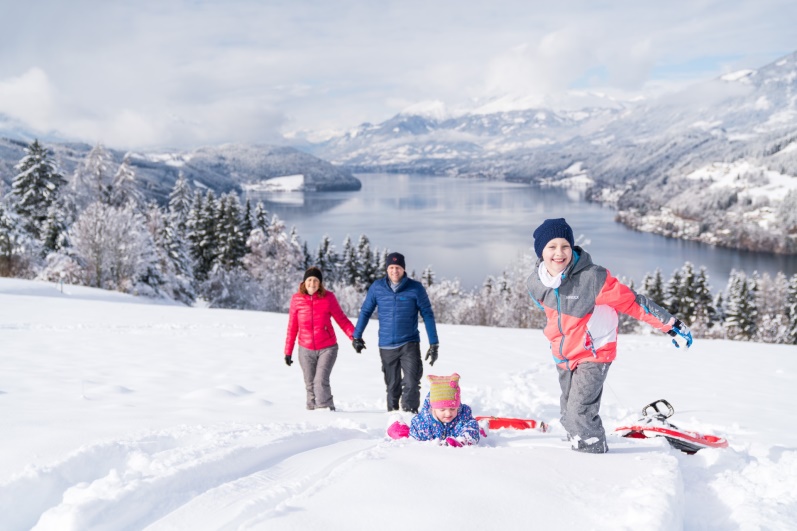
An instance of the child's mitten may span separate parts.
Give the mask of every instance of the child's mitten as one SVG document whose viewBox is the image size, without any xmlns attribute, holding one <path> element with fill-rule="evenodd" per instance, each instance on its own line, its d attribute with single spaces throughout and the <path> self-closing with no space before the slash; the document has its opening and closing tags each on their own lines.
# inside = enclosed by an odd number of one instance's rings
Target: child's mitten
<svg viewBox="0 0 797 531">
<path fill-rule="evenodd" d="M 393 439 L 398 439 L 405 438 L 409 437 L 410 427 L 402 422 L 397 420 L 390 425 L 387 430 L 387 434 Z"/>
</svg>

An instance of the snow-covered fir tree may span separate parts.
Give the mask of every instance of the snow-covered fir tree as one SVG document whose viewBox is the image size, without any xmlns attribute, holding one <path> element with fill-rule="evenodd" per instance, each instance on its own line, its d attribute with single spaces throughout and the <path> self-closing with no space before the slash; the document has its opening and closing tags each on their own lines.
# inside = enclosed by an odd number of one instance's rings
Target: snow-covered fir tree
<svg viewBox="0 0 797 531">
<path fill-rule="evenodd" d="M 179 232 L 181 237 L 185 237 L 187 220 L 193 204 L 193 198 L 191 190 L 187 180 L 182 172 L 180 172 L 177 180 L 176 180 L 168 199 L 168 210 L 172 226 Z"/>
<path fill-rule="evenodd" d="M 660 304 L 664 304 L 665 302 L 664 285 L 661 271 L 658 267 L 652 275 L 649 273 L 645 275 L 643 279 L 641 292 L 652 300 Z"/>
<path fill-rule="evenodd" d="M 218 205 L 214 193 L 208 190 L 203 198 L 199 192 L 195 195 L 195 199 L 187 221 L 189 243 L 191 256 L 194 264 L 194 278 L 200 282 L 206 280 L 216 261 L 218 250 L 217 222 L 218 218 Z"/>
<path fill-rule="evenodd" d="M 347 235 L 343 243 L 343 251 L 341 256 L 340 271 L 339 279 L 342 284 L 356 287 L 362 290 L 362 286 L 358 282 L 358 263 L 356 251 L 352 243 L 351 238 Z"/>
<path fill-rule="evenodd" d="M 366 287 L 371 285 L 377 277 L 377 272 L 374 257 L 369 238 L 363 233 L 359 239 L 356 251 L 357 273 L 357 280 L 362 286 Z"/>
<path fill-rule="evenodd" d="M 76 168 L 72 178 L 72 187 L 76 200 L 79 209 L 83 210 L 93 203 L 98 201 L 104 204 L 110 204 L 115 165 L 111 153 L 101 144 L 97 144 L 86 156 L 80 165 Z"/>
<path fill-rule="evenodd" d="M 36 139 L 26 150 L 26 154 L 14 168 L 19 172 L 13 179 L 11 194 L 15 210 L 22 220 L 24 229 L 36 240 L 41 239 L 50 208 L 58 199 L 61 188 L 65 185 L 66 181 L 47 151 Z"/>
<path fill-rule="evenodd" d="M 217 248 L 216 253 L 216 262 L 222 267 L 228 271 L 241 266 L 241 261 L 247 250 L 246 239 L 248 235 L 242 231 L 243 219 L 238 194 L 230 193 L 222 196 L 219 201 L 218 219 L 216 229 Z"/>
<path fill-rule="evenodd" d="M 742 271 L 732 270 L 729 278 L 725 303 L 725 327 L 728 339 L 750 341 L 756 336 L 758 313 L 756 306 L 754 282 Z"/>
<path fill-rule="evenodd" d="M 247 243 L 251 251 L 243 259 L 244 266 L 251 276 L 259 282 L 263 288 L 267 299 L 264 304 L 267 309 L 273 311 L 287 311 L 290 302 L 290 298 L 302 280 L 303 256 L 301 245 L 293 230 L 290 235 L 286 232 L 284 222 L 275 215 L 270 222 L 268 236 L 259 228 L 253 230 Z"/>
<path fill-rule="evenodd" d="M 132 166 L 130 152 L 124 156 L 122 163 L 119 166 L 112 180 L 109 195 L 109 203 L 114 206 L 121 207 L 129 202 L 133 203 L 137 207 L 143 206 L 144 202 L 144 197 L 137 183 L 135 171 Z"/>
<path fill-rule="evenodd" d="M 794 274 L 789 281 L 786 308 L 787 325 L 786 342 L 788 344 L 797 345 L 797 274 Z"/>
<path fill-rule="evenodd" d="M 193 284 L 192 269 L 186 245 L 173 225 L 170 213 L 162 211 L 156 204 L 150 203 L 146 210 L 146 225 L 154 245 L 155 262 L 160 278 L 150 271 L 146 272 L 143 279 L 144 284 L 152 286 L 154 292 L 149 296 L 165 295 L 172 299 L 191 306 L 196 298 L 196 292 Z"/>
<path fill-rule="evenodd" d="M 0 200 L 0 277 L 26 277 L 29 269 L 28 262 L 30 255 L 29 251 L 32 243 L 30 235 L 22 227 L 22 221 L 16 213 L 12 211 L 4 201 Z"/>
<path fill-rule="evenodd" d="M 313 264 L 321 270 L 327 284 L 331 285 L 338 280 L 337 273 L 339 266 L 338 262 L 339 258 L 335 250 L 335 247 L 328 235 L 324 235 L 319 244 L 313 259 Z"/>
</svg>

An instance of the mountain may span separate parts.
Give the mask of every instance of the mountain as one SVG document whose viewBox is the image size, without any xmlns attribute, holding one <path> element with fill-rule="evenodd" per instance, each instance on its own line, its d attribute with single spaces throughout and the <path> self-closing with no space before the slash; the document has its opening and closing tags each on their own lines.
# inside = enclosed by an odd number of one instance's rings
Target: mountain
<svg viewBox="0 0 797 531">
<path fill-rule="evenodd" d="M 181 172 L 196 186 L 211 189 L 218 193 L 240 192 L 247 186 L 255 187 L 270 179 L 292 175 L 303 175 L 304 189 L 318 191 L 359 190 L 362 184 L 350 171 L 293 148 L 276 146 L 228 144 L 214 147 L 205 147 L 185 152 L 139 153 L 129 153 L 131 163 L 147 197 L 164 202 Z M 80 143 L 46 143 L 65 176 L 71 175 L 93 146 Z M 14 167 L 23 156 L 27 141 L 0 138 L 0 175 L 8 186 L 16 172 Z M 115 161 L 120 164 L 126 152 L 109 149 Z"/>
<path fill-rule="evenodd" d="M 577 109 L 534 107 L 501 111 L 497 104 L 450 117 L 402 113 L 379 125 L 367 124 L 314 146 L 312 153 L 357 171 L 408 172 L 502 179 L 551 186 L 579 186 L 587 188 L 587 198 L 616 207 L 619 220 L 636 229 L 735 248 L 797 255 L 797 93 L 797 51 L 759 69 L 734 72 L 650 101 L 624 102 L 605 100 Z"/>
</svg>

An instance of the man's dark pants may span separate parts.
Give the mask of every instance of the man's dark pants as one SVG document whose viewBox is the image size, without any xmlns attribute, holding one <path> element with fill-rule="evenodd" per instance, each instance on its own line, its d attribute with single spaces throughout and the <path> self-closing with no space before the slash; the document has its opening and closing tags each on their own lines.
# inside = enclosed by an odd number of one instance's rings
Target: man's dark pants
<svg viewBox="0 0 797 531">
<path fill-rule="evenodd" d="M 420 346 L 419 342 L 409 342 L 395 349 L 380 349 L 380 353 L 387 394 L 387 411 L 398 410 L 399 406 L 405 411 L 417 412 L 420 406 L 420 381 L 423 374 Z"/>
</svg>

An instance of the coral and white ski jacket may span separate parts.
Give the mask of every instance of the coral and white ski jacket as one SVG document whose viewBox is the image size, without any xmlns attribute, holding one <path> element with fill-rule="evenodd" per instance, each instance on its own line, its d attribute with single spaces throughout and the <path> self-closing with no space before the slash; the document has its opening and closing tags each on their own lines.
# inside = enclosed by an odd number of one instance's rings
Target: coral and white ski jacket
<svg viewBox="0 0 797 531">
<path fill-rule="evenodd" d="M 354 326 L 342 311 L 334 294 L 327 290 L 323 296 L 319 296 L 317 292 L 313 295 L 296 293 L 292 296 L 289 312 L 289 319 L 284 353 L 287 357 L 291 355 L 298 335 L 298 345 L 310 350 L 319 350 L 333 346 L 337 343 L 336 336 L 331 323 L 332 317 L 350 340 L 354 331 Z"/>
<path fill-rule="evenodd" d="M 414 439 L 421 441 L 444 440 L 450 437 L 455 439 L 461 444 L 468 445 L 477 444 L 480 439 L 479 423 L 473 418 L 471 408 L 465 404 L 460 404 L 457 416 L 450 422 L 444 424 L 434 417 L 431 410 L 429 394 L 427 395 L 420 412 L 411 419 L 410 436 Z"/>
<path fill-rule="evenodd" d="M 617 312 L 621 312 L 665 332 L 672 328 L 673 316 L 653 301 L 622 284 L 606 269 L 593 263 L 589 254 L 576 245 L 573 249 L 573 260 L 562 274 L 561 284 L 555 289 L 547 287 L 540 281 L 537 271 L 542 260 L 538 260 L 534 271 L 528 280 L 529 293 L 539 307 L 545 311 L 548 320 L 543 332 L 550 341 L 552 354 L 559 368 L 573 370 L 582 362 L 610 363 L 615 359 L 618 321 Z"/>
</svg>

